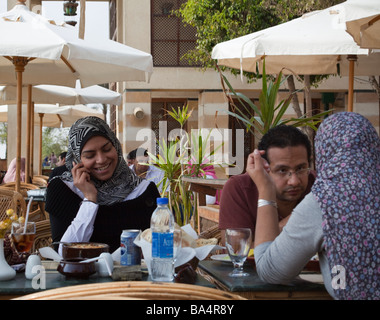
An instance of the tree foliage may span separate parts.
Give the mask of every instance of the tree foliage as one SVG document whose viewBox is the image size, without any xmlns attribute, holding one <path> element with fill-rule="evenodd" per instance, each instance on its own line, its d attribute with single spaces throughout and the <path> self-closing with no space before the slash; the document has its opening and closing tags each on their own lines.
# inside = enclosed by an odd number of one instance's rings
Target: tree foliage
<svg viewBox="0 0 380 320">
<path fill-rule="evenodd" d="M 182 18 L 183 22 L 196 28 L 197 36 L 197 44 L 195 49 L 190 51 L 183 57 L 191 63 L 202 65 L 204 69 L 209 68 L 215 68 L 215 62 L 211 57 L 212 48 L 219 43 L 225 41 L 254 32 L 276 25 L 298 17 L 307 12 L 322 9 L 343 2 L 343 0 L 271 0 L 187 0 L 175 14 Z M 239 70 L 230 69 L 233 74 L 239 73 Z M 245 74 L 250 78 L 249 74 Z"/>
<path fill-rule="evenodd" d="M 67 150 L 68 142 L 68 132 L 69 128 L 56 128 L 44 127 L 42 137 L 42 154 L 43 158 L 46 156 L 50 156 L 53 151 L 57 157 L 62 152 Z"/>
</svg>

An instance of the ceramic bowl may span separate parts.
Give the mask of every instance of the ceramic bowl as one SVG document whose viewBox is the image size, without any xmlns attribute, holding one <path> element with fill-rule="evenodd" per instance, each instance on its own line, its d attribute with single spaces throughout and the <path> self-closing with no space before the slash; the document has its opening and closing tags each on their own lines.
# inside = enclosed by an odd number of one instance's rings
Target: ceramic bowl
<svg viewBox="0 0 380 320">
<path fill-rule="evenodd" d="M 109 252 L 109 246 L 103 243 L 87 242 L 76 242 L 72 243 L 62 243 L 62 256 L 64 260 L 75 258 L 80 258 L 85 259 L 92 258 L 100 256 L 101 253 L 105 252 Z"/>
<path fill-rule="evenodd" d="M 73 258 L 71 259 L 61 260 L 59 263 L 57 270 L 59 272 L 67 277 L 80 278 L 87 278 L 91 275 L 95 273 L 96 271 L 95 261 L 83 263 L 79 263 L 85 259 L 80 258 Z"/>
</svg>

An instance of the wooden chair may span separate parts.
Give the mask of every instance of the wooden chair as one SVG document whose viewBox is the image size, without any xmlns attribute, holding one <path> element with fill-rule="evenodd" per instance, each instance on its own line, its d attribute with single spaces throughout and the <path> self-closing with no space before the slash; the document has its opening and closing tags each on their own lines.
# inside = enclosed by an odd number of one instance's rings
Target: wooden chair
<svg viewBox="0 0 380 320">
<path fill-rule="evenodd" d="M 34 176 L 32 179 L 32 184 L 37 186 L 40 187 L 47 187 L 47 180 L 41 177 Z"/>
<path fill-rule="evenodd" d="M 30 221 L 37 221 L 46 219 L 46 215 L 44 211 L 40 207 L 38 202 L 33 201 L 30 210 L 29 217 Z M 33 184 L 28 183 L 20 182 L 20 191 L 21 195 L 25 198 L 28 196 L 26 191 L 30 190 L 39 189 L 39 187 Z M 15 182 L 11 182 L 4 184 L 0 185 L 0 189 L 6 189 L 15 190 Z"/>
<path fill-rule="evenodd" d="M 28 190 L 39 189 L 39 187 L 33 184 L 22 182 L 20 182 L 20 193 L 25 197 L 29 196 L 27 194 L 27 192 Z M 15 190 L 15 182 L 10 182 L 0 185 L 1 188 L 6 188 L 10 189 Z"/>
<path fill-rule="evenodd" d="M 44 179 L 44 180 L 48 181 L 49 180 L 49 176 L 45 175 L 34 175 L 33 178 L 35 177 Z"/>
<path fill-rule="evenodd" d="M 7 218 L 6 210 L 11 209 L 13 209 L 15 213 L 16 212 L 18 216 L 25 216 L 26 210 L 26 204 L 24 198 L 20 193 L 13 190 L 2 188 L 0 188 L 0 221 L 1 221 Z"/>
<path fill-rule="evenodd" d="M 112 300 L 146 300 L 236 300 L 247 300 L 238 295 L 228 293 L 228 292 L 212 288 L 187 284 L 158 282 L 136 281 L 113 281 L 115 282 L 98 283 L 70 286 L 55 289 L 47 290 L 40 292 L 23 296 L 15 300 Z"/>
<path fill-rule="evenodd" d="M 50 221 L 48 218 L 47 220 L 37 221 L 36 224 L 36 234 L 33 246 L 32 251 L 33 252 L 37 251 L 40 248 L 48 246 L 52 243 L 52 239 Z"/>
</svg>

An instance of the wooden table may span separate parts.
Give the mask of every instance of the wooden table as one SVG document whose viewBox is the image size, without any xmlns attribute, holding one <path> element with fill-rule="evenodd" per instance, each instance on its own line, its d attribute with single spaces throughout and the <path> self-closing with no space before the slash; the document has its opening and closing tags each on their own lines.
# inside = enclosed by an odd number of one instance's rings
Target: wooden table
<svg viewBox="0 0 380 320">
<path fill-rule="evenodd" d="M 205 206 L 206 204 L 206 195 L 216 196 L 215 195 L 217 190 L 222 190 L 224 186 L 228 179 L 211 179 L 199 178 L 183 177 L 182 180 L 186 182 L 190 183 L 190 190 L 191 190 L 198 193 L 199 195 L 199 205 L 201 206 Z"/>
<path fill-rule="evenodd" d="M 305 280 L 306 277 L 297 279 L 289 285 L 278 285 L 266 283 L 260 280 L 255 269 L 250 264 L 246 262 L 243 269 L 251 275 L 247 277 L 237 278 L 233 278 L 228 275 L 233 269 L 232 263 L 228 262 L 208 260 L 203 261 L 200 261 L 198 266 L 208 279 L 221 289 L 231 293 L 236 294 L 251 300 L 268 299 L 294 300 L 296 299 L 305 300 L 309 299 L 316 300 L 330 300 L 332 299 L 321 282 L 317 283 Z M 314 277 L 319 275 L 319 281 L 322 275 L 313 273 Z"/>
<path fill-rule="evenodd" d="M 50 269 L 49 264 L 43 264 L 48 266 L 45 273 L 46 277 L 44 283 L 46 288 L 36 288 L 36 284 L 33 284 L 32 280 L 26 279 L 24 272 L 17 273 L 14 279 L 7 281 L 0 281 L 0 300 L 7 300 L 15 298 L 34 293 L 43 292 L 43 291 L 53 289 L 70 286 L 75 286 L 85 284 L 99 284 L 109 282 L 118 282 L 120 281 L 115 281 L 110 277 L 98 277 L 96 274 L 91 276 L 87 279 L 71 278 L 67 278 L 56 270 L 56 266 L 53 262 L 52 265 L 55 267 Z M 215 288 L 215 286 L 198 274 L 197 279 L 195 284 L 204 287 Z M 143 272 L 142 281 L 151 281 L 149 275 Z M 41 287 L 43 282 L 37 281 L 37 286 Z"/>
<path fill-rule="evenodd" d="M 196 178 L 184 177 L 182 180 L 190 184 L 190 189 L 198 194 L 198 216 L 199 220 L 198 227 L 198 233 L 200 233 L 206 229 L 210 228 L 215 224 L 219 224 L 219 205 L 206 205 L 206 195 L 215 196 L 217 190 L 222 190 L 224 186 L 228 179 L 212 179 Z"/>
</svg>

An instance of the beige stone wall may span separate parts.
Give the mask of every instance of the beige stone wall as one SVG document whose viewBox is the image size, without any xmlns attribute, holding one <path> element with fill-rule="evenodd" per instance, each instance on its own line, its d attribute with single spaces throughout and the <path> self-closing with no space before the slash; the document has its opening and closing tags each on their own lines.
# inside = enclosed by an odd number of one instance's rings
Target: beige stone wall
<svg viewBox="0 0 380 320">
<path fill-rule="evenodd" d="M 359 92 L 354 94 L 354 109 L 353 111 L 361 114 L 370 120 L 377 130 L 379 134 L 379 112 L 380 100 L 379 96 L 375 93 L 367 92 Z"/>
<path fill-rule="evenodd" d="M 144 147 L 152 151 L 152 146 L 151 144 L 154 140 L 149 131 L 151 127 L 151 91 L 128 91 L 123 94 L 123 102 L 122 119 L 124 127 L 123 128 L 123 151 L 125 156 L 132 150 L 138 147 Z M 134 114 L 134 110 L 139 107 L 144 113 L 143 119 L 138 119 Z"/>
</svg>

